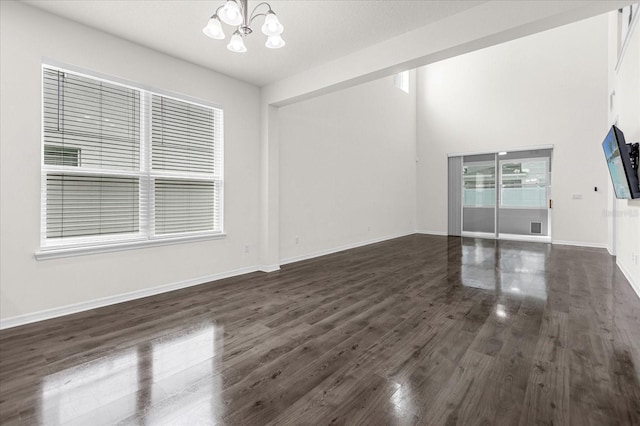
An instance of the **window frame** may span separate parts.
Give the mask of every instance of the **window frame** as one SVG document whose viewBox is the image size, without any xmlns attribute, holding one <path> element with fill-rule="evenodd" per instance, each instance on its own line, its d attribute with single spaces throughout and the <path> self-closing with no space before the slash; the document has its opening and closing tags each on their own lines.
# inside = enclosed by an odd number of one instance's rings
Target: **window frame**
<svg viewBox="0 0 640 426">
<path fill-rule="evenodd" d="M 41 64 L 40 80 L 41 100 L 40 118 L 41 124 L 40 147 L 41 200 L 40 223 L 40 246 L 34 256 L 38 260 L 124 250 L 197 241 L 225 238 L 224 213 L 224 109 L 220 104 L 152 87 L 50 60 L 43 60 Z M 140 123 L 139 164 L 137 168 L 132 170 L 122 170 L 91 168 L 65 165 L 45 165 L 45 98 L 44 89 L 46 69 L 76 74 L 86 78 L 122 86 L 138 91 L 140 95 Z M 139 206 L 138 213 L 139 231 L 131 234 L 101 235 L 74 237 L 57 239 L 47 238 L 47 176 L 52 173 L 65 173 L 73 175 L 134 176 L 139 179 Z M 219 126 L 214 126 L 213 139 L 214 158 L 217 169 L 205 177 L 202 173 L 178 171 L 166 173 L 162 171 L 152 169 L 151 159 L 152 141 L 152 99 L 154 95 L 172 99 L 212 110 L 214 122 Z M 202 180 L 212 182 L 217 191 L 213 197 L 214 230 L 208 230 L 156 235 L 154 224 L 155 209 L 154 186 L 156 178 L 175 178 L 193 181 Z"/>
</svg>

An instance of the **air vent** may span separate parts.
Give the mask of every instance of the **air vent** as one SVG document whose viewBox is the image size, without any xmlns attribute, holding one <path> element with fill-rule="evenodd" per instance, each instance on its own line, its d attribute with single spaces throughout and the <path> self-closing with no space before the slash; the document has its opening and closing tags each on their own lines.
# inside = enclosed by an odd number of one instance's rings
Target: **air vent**
<svg viewBox="0 0 640 426">
<path fill-rule="evenodd" d="M 540 222 L 531 222 L 530 225 L 530 230 L 531 234 L 541 234 L 542 228 L 542 223 Z"/>
</svg>

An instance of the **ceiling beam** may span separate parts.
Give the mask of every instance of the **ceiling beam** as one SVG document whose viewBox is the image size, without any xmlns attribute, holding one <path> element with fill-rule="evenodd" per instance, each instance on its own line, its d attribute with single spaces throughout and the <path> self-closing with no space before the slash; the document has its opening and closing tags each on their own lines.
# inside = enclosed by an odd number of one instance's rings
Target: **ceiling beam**
<svg viewBox="0 0 640 426">
<path fill-rule="evenodd" d="M 268 105 L 283 106 L 384 77 L 404 70 L 411 69 L 560 26 L 602 14 L 635 3 L 630 0 L 612 1 L 490 1 L 460 13 L 345 56 L 336 60 L 283 79 L 262 88 L 262 98 Z"/>
</svg>

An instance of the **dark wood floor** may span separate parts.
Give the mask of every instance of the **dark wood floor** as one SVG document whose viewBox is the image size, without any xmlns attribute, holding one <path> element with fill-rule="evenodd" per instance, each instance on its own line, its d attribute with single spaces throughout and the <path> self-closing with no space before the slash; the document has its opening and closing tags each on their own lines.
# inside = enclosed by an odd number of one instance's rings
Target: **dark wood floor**
<svg viewBox="0 0 640 426">
<path fill-rule="evenodd" d="M 640 301 L 606 252 L 594 249 L 415 235 L 286 266 L 279 273 L 257 273 L 0 332 L 0 422 L 4 425 L 24 424 L 133 425 L 263 424 L 284 425 L 320 424 L 459 425 L 640 425 Z"/>
</svg>

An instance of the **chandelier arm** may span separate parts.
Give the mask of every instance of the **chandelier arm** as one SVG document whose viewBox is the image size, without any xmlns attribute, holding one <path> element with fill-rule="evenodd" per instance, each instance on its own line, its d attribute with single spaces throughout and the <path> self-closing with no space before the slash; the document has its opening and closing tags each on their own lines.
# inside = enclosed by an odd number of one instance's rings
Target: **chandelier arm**
<svg viewBox="0 0 640 426">
<path fill-rule="evenodd" d="M 254 19 L 261 16 L 267 16 L 267 13 L 258 13 L 260 14 L 252 15 L 252 16 L 249 21 L 249 24 L 247 25 L 251 25 Z"/>
<path fill-rule="evenodd" d="M 265 2 L 261 2 L 253 8 L 253 9 L 250 16 L 251 16 L 249 22 L 252 22 L 254 18 L 258 17 L 259 16 L 266 16 L 267 14 L 268 13 L 263 13 L 254 15 L 254 14 L 259 7 L 263 5 L 265 5 L 267 6 L 269 10 L 267 10 L 271 12 L 273 11 L 269 3 Z"/>
<path fill-rule="evenodd" d="M 214 13 L 210 18 L 210 19 L 216 17 L 218 17 L 218 12 L 222 9 L 224 5 L 222 5 L 218 7 Z"/>
</svg>

